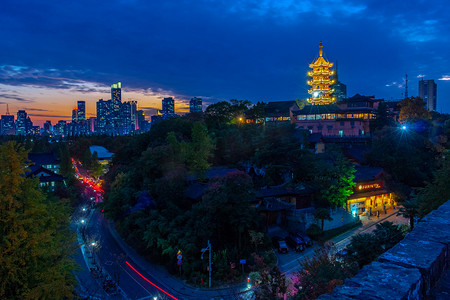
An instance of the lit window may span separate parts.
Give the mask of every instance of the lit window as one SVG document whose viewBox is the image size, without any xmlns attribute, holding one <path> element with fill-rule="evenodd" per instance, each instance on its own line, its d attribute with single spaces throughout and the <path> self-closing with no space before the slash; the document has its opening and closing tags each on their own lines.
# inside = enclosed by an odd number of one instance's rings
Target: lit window
<svg viewBox="0 0 450 300">
<path fill-rule="evenodd" d="M 339 132 L 339 136 L 342 137 L 343 137 L 343 131 L 341 129 Z"/>
</svg>

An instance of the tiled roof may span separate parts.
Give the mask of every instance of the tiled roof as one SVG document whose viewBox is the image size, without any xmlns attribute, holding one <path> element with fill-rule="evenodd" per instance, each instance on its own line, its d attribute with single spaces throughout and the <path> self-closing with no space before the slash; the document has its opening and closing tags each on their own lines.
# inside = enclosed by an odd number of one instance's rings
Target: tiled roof
<svg viewBox="0 0 450 300">
<path fill-rule="evenodd" d="M 268 102 L 264 109 L 266 117 L 279 116 L 284 116 L 286 117 L 290 116 L 290 109 L 293 105 L 297 105 L 295 101 L 278 101 L 274 102 Z"/>
</svg>

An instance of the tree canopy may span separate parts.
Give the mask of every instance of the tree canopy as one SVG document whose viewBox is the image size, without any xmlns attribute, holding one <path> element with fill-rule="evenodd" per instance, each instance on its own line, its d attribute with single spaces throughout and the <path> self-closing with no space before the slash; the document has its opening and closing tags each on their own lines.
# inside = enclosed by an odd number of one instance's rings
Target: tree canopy
<svg viewBox="0 0 450 300">
<path fill-rule="evenodd" d="M 43 193 L 38 184 L 37 178 L 33 179 L 26 178 L 24 174 L 27 169 L 27 151 L 22 147 L 12 142 L 0 146 L 0 257 L 0 299 L 63 299 L 72 298 L 73 287 L 75 282 L 72 272 L 75 268 L 75 263 L 70 257 L 73 253 L 74 238 L 68 227 L 70 216 L 66 205 L 57 198 L 50 197 Z"/>
</svg>

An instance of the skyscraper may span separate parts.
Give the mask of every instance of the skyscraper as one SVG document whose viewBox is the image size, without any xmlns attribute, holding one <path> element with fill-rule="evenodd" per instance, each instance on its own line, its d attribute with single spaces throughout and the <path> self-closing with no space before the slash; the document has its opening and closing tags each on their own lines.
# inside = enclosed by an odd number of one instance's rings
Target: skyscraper
<svg viewBox="0 0 450 300">
<path fill-rule="evenodd" d="M 190 100 L 190 112 L 193 113 L 198 112 L 202 112 L 202 99 L 200 98 L 195 97 Z"/>
<path fill-rule="evenodd" d="M 112 124 L 115 131 L 117 131 L 121 126 L 122 128 L 121 115 L 121 82 L 117 82 L 117 83 L 111 85 L 111 98 L 113 109 L 112 120 Z"/>
<path fill-rule="evenodd" d="M 53 132 L 52 131 L 52 125 L 50 120 L 47 120 L 43 125 L 44 132 L 49 133 Z"/>
<path fill-rule="evenodd" d="M 73 108 L 72 113 L 72 122 L 77 122 L 78 120 L 78 108 Z"/>
<path fill-rule="evenodd" d="M 16 130 L 16 134 L 19 135 L 26 135 L 27 133 L 27 114 L 25 110 L 18 110 L 17 115 L 17 119 L 15 124 Z"/>
<path fill-rule="evenodd" d="M 173 116 L 175 112 L 174 109 L 174 99 L 171 97 L 167 97 L 169 98 L 164 98 L 162 101 L 162 108 L 161 113 L 162 113 L 164 117 L 169 117 Z"/>
<path fill-rule="evenodd" d="M 427 110 L 430 111 L 436 111 L 437 97 L 437 86 L 434 80 L 423 80 L 423 77 L 419 82 L 419 97 L 423 99 L 425 101 Z"/>
<path fill-rule="evenodd" d="M 99 100 L 96 105 L 97 121 L 97 127 L 95 131 L 102 134 L 107 132 L 107 127 L 111 125 L 112 121 L 113 109 L 112 100 L 104 101 L 103 99 L 99 99 Z"/>
<path fill-rule="evenodd" d="M 80 122 L 82 122 L 86 120 L 85 109 L 85 101 L 77 101 L 77 107 L 78 111 L 77 116 L 77 120 Z"/>
<path fill-rule="evenodd" d="M 336 101 L 341 101 L 346 98 L 347 98 L 347 92 L 346 85 L 338 80 L 338 74 L 337 61 L 336 64 L 336 68 L 334 78 L 334 82 L 335 82 L 332 86 L 333 91 L 332 96 L 335 97 Z"/>
<path fill-rule="evenodd" d="M 1 115 L 1 134 L 4 135 L 13 135 L 15 134 L 15 130 L 14 115 L 10 115 L 8 114 L 6 115 Z"/>
<path fill-rule="evenodd" d="M 121 82 L 117 82 L 116 84 L 111 84 L 111 99 L 113 102 L 114 103 L 121 102 Z"/>
</svg>

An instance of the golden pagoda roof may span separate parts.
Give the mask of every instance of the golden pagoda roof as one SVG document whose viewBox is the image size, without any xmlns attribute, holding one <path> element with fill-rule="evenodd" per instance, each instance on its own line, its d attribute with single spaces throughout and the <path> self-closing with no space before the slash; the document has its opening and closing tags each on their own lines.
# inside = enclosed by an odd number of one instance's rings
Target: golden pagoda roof
<svg viewBox="0 0 450 300">
<path fill-rule="evenodd" d="M 323 49 L 322 41 L 320 41 L 319 52 L 319 56 L 315 61 L 308 65 L 311 68 L 322 66 L 325 66 L 331 68 L 333 65 L 333 63 L 327 61 L 323 56 Z"/>
</svg>

